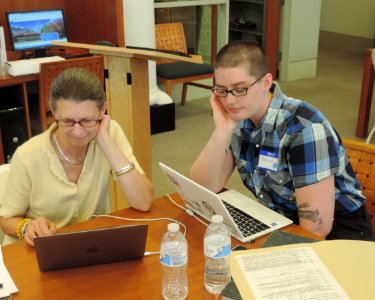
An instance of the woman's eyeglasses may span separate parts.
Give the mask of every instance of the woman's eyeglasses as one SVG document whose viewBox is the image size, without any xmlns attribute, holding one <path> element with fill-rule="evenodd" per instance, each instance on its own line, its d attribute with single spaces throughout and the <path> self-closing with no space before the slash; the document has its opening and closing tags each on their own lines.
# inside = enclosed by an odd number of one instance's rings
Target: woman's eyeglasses
<svg viewBox="0 0 375 300">
<path fill-rule="evenodd" d="M 85 119 L 78 121 L 76 121 L 68 119 L 64 119 L 58 120 L 60 119 L 55 119 L 55 120 L 59 127 L 73 127 L 77 122 L 80 126 L 85 127 L 93 127 L 100 123 L 101 119 L 100 117 L 99 119 L 93 120 L 89 120 Z"/>
</svg>

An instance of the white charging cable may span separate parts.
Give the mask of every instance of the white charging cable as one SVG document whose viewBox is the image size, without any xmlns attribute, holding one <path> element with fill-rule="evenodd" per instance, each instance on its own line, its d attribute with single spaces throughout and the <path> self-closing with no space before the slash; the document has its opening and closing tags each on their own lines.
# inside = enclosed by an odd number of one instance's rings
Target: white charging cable
<svg viewBox="0 0 375 300">
<path fill-rule="evenodd" d="M 178 223 L 179 224 L 184 228 L 184 237 L 186 234 L 187 229 L 186 226 L 184 224 L 174 219 L 170 218 L 163 218 L 165 217 L 159 218 L 143 218 L 139 219 L 122 217 L 110 215 L 104 215 L 92 215 L 92 217 L 103 217 L 117 219 L 122 220 L 139 222 L 146 221 L 161 221 L 166 220 Z M 158 251 L 145 251 L 144 255 L 147 256 L 159 254 L 161 253 Z"/>
<path fill-rule="evenodd" d="M 166 195 L 172 203 L 178 207 L 183 210 L 189 215 L 193 217 L 204 225 L 206 226 L 210 225 L 206 223 L 196 216 L 194 212 L 188 208 L 182 206 L 177 203 L 171 198 L 169 194 L 166 194 Z"/>
<path fill-rule="evenodd" d="M 102 215 L 92 215 L 92 217 L 103 217 L 117 219 L 122 220 L 139 222 L 146 221 L 166 221 L 164 220 L 171 221 L 177 223 L 183 227 L 184 229 L 184 236 L 186 236 L 187 229 L 185 225 L 182 223 L 174 219 L 165 217 L 157 218 L 142 218 L 138 219 L 134 218 L 129 218 L 111 215 L 104 214 Z M 194 214 L 194 212 L 188 208 L 186 208 L 182 206 L 177 203 L 171 198 L 169 194 L 165 194 L 171 202 L 176 206 L 183 210 L 189 215 L 193 217 L 203 224 L 203 225 L 208 226 L 208 224 L 204 222 Z M 144 256 L 155 255 L 153 254 L 158 254 L 161 252 L 151 252 L 146 251 Z"/>
<path fill-rule="evenodd" d="M 92 215 L 92 217 L 104 217 L 117 219 L 122 220 L 139 222 L 146 221 L 161 221 L 166 220 L 171 221 L 177 223 L 183 227 L 184 229 L 184 237 L 186 234 L 187 230 L 186 226 L 182 223 L 174 219 L 170 218 L 163 217 L 161 218 L 141 218 L 139 219 L 122 217 L 110 215 L 103 214 L 105 215 Z"/>
</svg>

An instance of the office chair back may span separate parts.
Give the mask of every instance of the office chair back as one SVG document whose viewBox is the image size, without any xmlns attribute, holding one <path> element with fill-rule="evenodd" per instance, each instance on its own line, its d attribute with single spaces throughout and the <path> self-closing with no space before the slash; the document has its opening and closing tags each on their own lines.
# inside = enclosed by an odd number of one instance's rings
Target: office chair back
<svg viewBox="0 0 375 300">
<path fill-rule="evenodd" d="M 51 85 L 53 81 L 57 76 L 61 72 L 66 69 L 74 67 L 83 68 L 88 70 L 95 74 L 101 81 L 104 87 L 104 61 L 103 56 L 99 55 L 94 56 L 75 58 L 61 61 L 44 63 L 40 64 L 39 87 L 39 104 L 40 120 L 42 128 L 44 132 L 47 128 L 53 121 L 49 104 L 49 93 Z"/>
<path fill-rule="evenodd" d="M 4 165 L 0 165 L 0 204 L 1 204 L 5 190 L 6 184 L 7 186 L 8 177 L 10 169 L 10 164 L 2 164 Z M 4 234 L 1 228 L 0 229 L 0 244 L 2 244 L 4 239 Z"/>
<path fill-rule="evenodd" d="M 344 143 L 349 159 L 359 181 L 362 187 L 363 192 L 367 199 L 366 204 L 371 220 L 372 227 L 375 234 L 375 145 L 363 143 L 363 142 L 346 139 L 344 139 Z"/>
<path fill-rule="evenodd" d="M 185 105 L 188 85 L 194 86 L 207 89 L 211 89 L 213 85 L 208 85 L 194 82 L 194 81 L 206 79 L 213 79 L 214 75 L 212 66 L 207 64 L 198 64 L 186 62 L 174 62 L 170 63 L 157 65 L 157 76 L 158 82 L 165 84 L 165 92 L 170 96 L 172 96 L 172 85 L 182 83 L 183 85 L 181 101 L 181 105 Z M 188 54 L 186 40 L 182 23 L 166 23 L 164 24 L 155 24 L 155 33 L 156 47 L 157 49 L 178 51 Z"/>
</svg>

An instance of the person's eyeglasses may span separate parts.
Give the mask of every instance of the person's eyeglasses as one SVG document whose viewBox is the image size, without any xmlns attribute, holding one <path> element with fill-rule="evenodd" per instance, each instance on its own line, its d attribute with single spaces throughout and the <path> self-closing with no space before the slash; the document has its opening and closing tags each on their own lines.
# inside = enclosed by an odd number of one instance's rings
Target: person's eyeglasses
<svg viewBox="0 0 375 300">
<path fill-rule="evenodd" d="M 221 88 L 212 88 L 212 91 L 215 96 L 222 97 L 227 97 L 228 93 L 230 93 L 234 96 L 236 97 L 241 96 L 245 96 L 247 93 L 248 89 L 249 89 L 259 81 L 266 75 L 266 73 L 262 75 L 246 88 L 235 88 L 231 90 L 229 90 Z"/>
<path fill-rule="evenodd" d="M 73 127 L 77 122 L 80 126 L 85 127 L 93 127 L 97 125 L 101 120 L 101 118 L 94 120 L 90 120 L 84 119 L 79 121 L 75 121 L 70 119 L 64 119 L 58 120 L 60 119 L 55 119 L 55 120 L 59 127 Z"/>
</svg>

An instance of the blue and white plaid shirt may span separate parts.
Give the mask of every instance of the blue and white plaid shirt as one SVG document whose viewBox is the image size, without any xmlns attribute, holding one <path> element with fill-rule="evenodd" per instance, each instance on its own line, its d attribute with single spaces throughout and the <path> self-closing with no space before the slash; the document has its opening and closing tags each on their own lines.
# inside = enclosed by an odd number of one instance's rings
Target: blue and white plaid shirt
<svg viewBox="0 0 375 300">
<path fill-rule="evenodd" d="M 346 152 L 340 138 L 323 114 L 309 104 L 286 96 L 282 92 L 278 84 L 274 83 L 273 97 L 270 105 L 258 128 L 254 127 L 250 120 L 243 120 L 237 125 L 232 138 L 231 147 L 239 173 L 244 183 L 257 197 L 260 203 L 298 222 L 298 217 L 296 203 L 295 189 L 316 183 L 332 175 L 335 175 L 335 215 L 347 214 L 356 210 L 361 207 L 365 199 L 358 181 L 349 162 Z M 264 167 L 264 161 L 271 157 L 271 167 Z"/>
</svg>

